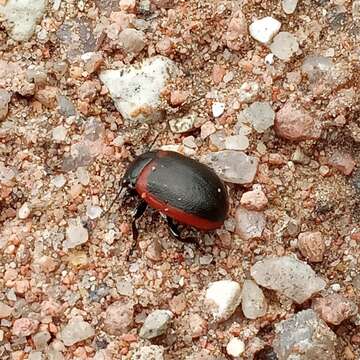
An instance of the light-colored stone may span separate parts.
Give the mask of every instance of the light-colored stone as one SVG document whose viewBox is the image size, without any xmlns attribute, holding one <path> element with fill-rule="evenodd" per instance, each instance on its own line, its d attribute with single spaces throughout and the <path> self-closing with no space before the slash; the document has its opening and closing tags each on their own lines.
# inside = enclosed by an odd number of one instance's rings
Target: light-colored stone
<svg viewBox="0 0 360 360">
<path fill-rule="evenodd" d="M 145 37 L 143 32 L 132 28 L 127 28 L 122 31 L 119 35 L 118 40 L 122 48 L 128 53 L 130 53 L 136 55 L 140 53 L 143 49 L 145 46 Z"/>
<path fill-rule="evenodd" d="M 228 150 L 224 150 L 226 151 L 221 151 L 207 154 L 201 158 L 201 161 L 213 168 L 222 179 L 227 182 L 239 184 L 247 184 L 251 183 L 254 179 L 257 171 L 258 163 L 258 159 L 255 157 L 246 155 L 246 154 L 240 151 Z"/>
<path fill-rule="evenodd" d="M 154 345 L 151 345 L 147 346 L 143 346 L 138 349 L 133 355 L 130 360 L 164 360 L 164 349 L 162 346 Z"/>
<path fill-rule="evenodd" d="M 235 135 L 229 136 L 225 138 L 225 148 L 228 150 L 246 150 L 249 146 L 249 140 L 247 136 L 243 134 L 238 134 L 240 135 Z"/>
<path fill-rule="evenodd" d="M 282 5 L 283 11 L 287 14 L 293 14 L 295 11 L 297 6 L 298 0 L 282 0 Z"/>
<path fill-rule="evenodd" d="M 338 294 L 334 294 L 322 298 L 318 298 L 313 300 L 312 307 L 319 317 L 327 323 L 334 325 L 339 325 L 345 320 L 351 317 L 356 315 L 358 312 L 358 308 L 356 304 L 342 295 Z"/>
<path fill-rule="evenodd" d="M 271 106 L 268 102 L 254 102 L 246 109 L 241 113 L 244 117 L 253 127 L 258 133 L 262 133 L 268 129 L 274 124 L 275 114 Z"/>
<path fill-rule="evenodd" d="M 235 215 L 236 227 L 236 232 L 242 239 L 247 240 L 261 237 L 266 225 L 266 220 L 265 216 L 263 212 L 248 210 L 240 206 L 236 211 Z"/>
<path fill-rule="evenodd" d="M 219 321 L 218 322 L 227 320 L 234 312 L 239 305 L 241 301 L 241 287 L 237 282 L 229 280 L 223 280 L 210 283 L 206 291 L 205 298 L 205 305 L 208 311 L 210 311 L 215 321 Z"/>
<path fill-rule="evenodd" d="M 4 120 L 6 117 L 8 113 L 9 108 L 8 105 L 10 101 L 11 97 L 11 94 L 7 91 L 5 89 L 1 89 L 0 87 L 0 121 Z M 1 67 L 1 63 L 0 65 Z"/>
<path fill-rule="evenodd" d="M 299 49 L 299 44 L 295 36 L 292 34 L 288 32 L 280 32 L 279 34 L 275 36 L 271 45 L 270 44 L 270 49 L 274 55 L 280 59 L 285 61 L 290 60 L 291 56 L 296 53 Z"/>
<path fill-rule="evenodd" d="M 224 103 L 216 102 L 212 104 L 212 113 L 215 118 L 219 117 L 223 114 L 225 109 L 225 105 Z"/>
<path fill-rule="evenodd" d="M 329 157 L 328 162 L 329 165 L 332 166 L 347 176 L 351 174 L 356 164 L 352 157 L 349 153 L 343 153 L 337 150 Z"/>
<path fill-rule="evenodd" d="M 268 257 L 254 264 L 251 269 L 251 275 L 258 284 L 266 288 L 277 291 L 300 304 L 307 300 L 314 294 L 320 291 L 326 286 L 326 282 L 315 273 L 309 265 L 290 256 L 283 256 L 281 257 Z"/>
<path fill-rule="evenodd" d="M 309 309 L 297 313 L 287 320 L 281 321 L 275 328 L 276 335 L 273 344 L 274 349 L 278 357 L 278 360 L 316 360 L 320 359 L 335 360 L 339 358 L 336 355 L 336 347 L 337 343 L 336 336 L 330 328 L 323 321 L 319 319 L 314 311 Z"/>
<path fill-rule="evenodd" d="M 76 225 L 70 224 L 66 231 L 67 238 L 63 243 L 64 248 L 67 249 L 71 249 L 76 247 L 87 242 L 89 237 L 88 232 L 88 230 L 81 225 Z"/>
<path fill-rule="evenodd" d="M 161 108 L 159 110 L 161 92 L 170 78 L 172 73 L 176 73 L 176 66 L 172 61 L 162 56 L 156 56 L 146 60 L 139 66 L 127 66 L 121 69 L 115 70 L 106 70 L 101 72 L 99 76 L 101 80 L 108 89 L 117 109 L 126 120 L 141 121 L 149 121 L 160 118 L 162 114 Z"/>
<path fill-rule="evenodd" d="M 242 292 L 242 301 L 241 299 L 242 310 L 246 318 L 251 319 L 255 319 L 261 317 L 265 315 L 267 310 L 267 304 L 266 299 L 261 289 L 254 281 L 250 280 L 245 280 L 243 285 Z"/>
<path fill-rule="evenodd" d="M 155 310 L 147 316 L 143 325 L 139 333 L 139 337 L 146 339 L 151 339 L 161 335 L 165 333 L 173 316 L 172 312 L 168 310 Z"/>
<path fill-rule="evenodd" d="M 188 132 L 193 129 L 196 121 L 197 117 L 194 113 L 190 115 L 179 118 L 170 120 L 169 123 L 170 128 L 173 133 L 184 133 Z"/>
<path fill-rule="evenodd" d="M 94 336 L 95 332 L 92 326 L 88 323 L 82 320 L 74 319 L 69 321 L 67 325 L 62 329 L 61 334 L 61 339 L 66 346 L 71 346 L 78 342 L 82 341 Z"/>
<path fill-rule="evenodd" d="M 12 329 L 12 333 L 17 336 L 21 337 L 25 337 L 35 333 L 39 325 L 39 321 L 33 319 L 27 318 L 21 318 L 14 321 Z"/>
<path fill-rule="evenodd" d="M 266 44 L 268 44 L 272 39 L 279 31 L 281 26 L 281 23 L 277 20 L 271 17 L 264 17 L 264 18 L 257 20 L 256 20 L 250 25 L 249 30 L 250 34 L 253 38 L 261 43 Z"/>
<path fill-rule="evenodd" d="M 7 0 L 4 5 L 0 5 L 0 17 L 3 17 L 10 36 L 17 41 L 26 41 L 30 39 L 35 31 L 35 27 L 42 17 L 45 11 L 46 5 L 46 0 Z"/>
<path fill-rule="evenodd" d="M 13 310 L 13 308 L 2 302 L 0 302 L 0 319 L 6 318 L 10 316 Z"/>
<path fill-rule="evenodd" d="M 133 321 L 134 311 L 133 303 L 130 301 L 124 301 L 120 300 L 115 302 L 109 306 L 106 310 L 104 324 L 104 328 L 107 333 L 114 335 L 120 335 L 128 331 Z"/>
<path fill-rule="evenodd" d="M 248 210 L 252 210 L 259 211 L 264 210 L 268 203 L 268 200 L 266 196 L 262 190 L 258 189 L 253 189 L 255 190 L 244 192 L 240 200 L 240 204 Z"/>
<path fill-rule="evenodd" d="M 21 220 L 27 219 L 30 215 L 31 211 L 30 204 L 27 202 L 25 202 L 20 208 L 18 211 L 18 215 L 19 219 L 23 219 Z"/>
<path fill-rule="evenodd" d="M 235 338 L 231 338 L 226 347 L 227 354 L 233 357 L 238 358 L 245 350 L 245 344 L 241 339 L 234 337 Z"/>
</svg>

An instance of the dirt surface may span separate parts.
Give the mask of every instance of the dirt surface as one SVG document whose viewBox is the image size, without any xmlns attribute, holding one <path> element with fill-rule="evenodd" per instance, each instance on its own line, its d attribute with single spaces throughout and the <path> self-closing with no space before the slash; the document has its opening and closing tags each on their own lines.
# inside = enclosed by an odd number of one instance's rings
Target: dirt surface
<svg viewBox="0 0 360 360">
<path fill-rule="evenodd" d="M 294 14 L 286 15 L 280 1 L 153 0 L 147 9 L 145 0 L 140 2 L 107 0 L 89 1 L 59 0 L 49 3 L 31 38 L 20 43 L 12 39 L 10 24 L 0 22 L 0 101 L 0 144 L 0 303 L 12 308 L 9 314 L 0 306 L 0 359 L 135 359 L 142 346 L 153 344 L 164 350 L 163 359 L 232 359 L 225 347 L 231 338 L 238 337 L 245 343 L 244 359 L 263 358 L 258 351 L 265 347 L 271 352 L 275 324 L 301 310 L 313 307 L 311 299 L 300 305 L 273 291 L 263 289 L 268 305 L 266 315 L 254 320 L 245 318 L 240 307 L 223 323 L 214 323 L 203 301 L 205 290 L 212 281 L 231 279 L 241 284 L 250 277 L 250 267 L 265 256 L 295 255 L 310 264 L 316 273 L 327 281 L 326 288 L 314 297 L 339 293 L 358 305 L 360 290 L 359 256 L 360 238 L 359 214 L 360 208 L 360 134 L 360 16 L 356 1 L 339 0 L 299 1 Z M 120 180 L 130 162 L 150 146 L 181 145 L 177 150 L 184 152 L 183 139 L 192 136 L 195 146 L 188 152 L 194 159 L 221 149 L 208 134 L 222 130 L 226 137 L 236 134 L 239 114 L 255 101 L 268 102 L 276 114 L 289 102 L 309 117 L 312 130 L 290 128 L 290 136 L 285 134 L 277 114 L 274 125 L 261 133 L 251 130 L 247 135 L 250 144 L 242 151 L 259 159 L 257 174 L 252 183 L 243 185 L 227 183 L 230 200 L 229 218 L 222 229 L 209 233 L 196 233 L 202 244 L 201 248 L 173 240 L 158 212 L 147 211 L 138 223 L 140 231 L 138 247 L 128 260 L 127 255 L 132 243 L 131 214 L 134 202 L 126 202 L 101 218 L 99 212 L 106 209 L 118 191 Z M 99 79 L 100 71 L 135 64 L 158 54 L 173 60 L 181 74 L 172 77 L 162 92 L 161 108 L 166 112 L 165 117 L 150 124 L 124 119 L 115 107 L 108 90 Z M 275 58 L 270 65 L 263 60 L 272 51 L 249 35 L 248 26 L 266 15 L 281 21 L 281 29 L 294 35 L 300 48 L 287 60 Z M 268 199 L 265 209 L 258 210 L 266 217 L 266 226 L 261 235 L 245 240 L 235 228 L 235 214 L 244 192 L 251 190 L 256 183 Z M 337 325 L 328 324 L 337 336 L 337 359 L 360 359 L 359 315 L 355 315 Z M 140 339 L 139 331 L 147 315 L 157 309 L 169 309 L 174 315 L 165 334 L 150 340 Z M 298 234 L 305 232 L 320 232 L 325 246 L 319 262 L 310 262 L 298 245 Z M 63 331 L 71 319 L 83 319 L 94 331 L 73 344 L 65 343 Z M 301 68 L 308 56 L 325 56 L 332 60 L 335 69 L 311 76 Z M 193 129 L 187 133 L 173 134 L 167 122 L 190 114 L 198 115 Z M 144 35 L 138 48 L 130 50 L 117 38 L 124 27 L 135 28 Z M 249 102 L 239 100 L 239 89 L 245 83 L 256 83 L 259 89 Z M 226 104 L 224 113 L 215 119 L 211 107 L 215 101 Z M 66 246 L 72 226 L 78 246 Z M 98 59 L 93 63 L 81 55 L 95 51 Z M 119 305 L 119 313 L 109 315 L 109 305 Z M 121 10 L 125 19 L 119 20 Z"/>
</svg>

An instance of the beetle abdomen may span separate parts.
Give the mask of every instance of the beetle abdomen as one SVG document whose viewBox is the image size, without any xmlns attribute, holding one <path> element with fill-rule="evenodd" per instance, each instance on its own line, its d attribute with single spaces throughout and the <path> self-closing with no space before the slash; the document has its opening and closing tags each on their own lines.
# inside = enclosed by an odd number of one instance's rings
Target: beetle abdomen
<svg viewBox="0 0 360 360">
<path fill-rule="evenodd" d="M 158 210 L 180 222 L 201 229 L 208 230 L 220 227 L 228 214 L 228 197 L 226 189 L 224 185 L 217 175 L 210 169 L 197 161 L 174 152 L 162 151 L 158 151 L 156 158 L 146 165 L 138 178 L 137 182 L 136 189 L 140 196 L 152 207 Z"/>
</svg>

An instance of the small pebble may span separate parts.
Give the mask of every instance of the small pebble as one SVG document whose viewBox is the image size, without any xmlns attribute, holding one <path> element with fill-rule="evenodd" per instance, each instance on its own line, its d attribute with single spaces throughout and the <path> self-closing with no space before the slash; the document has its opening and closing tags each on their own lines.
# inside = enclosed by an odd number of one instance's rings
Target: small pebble
<svg viewBox="0 0 360 360">
<path fill-rule="evenodd" d="M 245 345 L 243 341 L 241 339 L 233 337 L 228 343 L 226 347 L 227 354 L 234 357 L 239 357 L 245 350 Z"/>
<path fill-rule="evenodd" d="M 57 127 L 53 129 L 52 134 L 53 139 L 57 142 L 61 142 L 65 140 L 67 135 L 67 129 L 63 126 L 57 126 Z"/>
<path fill-rule="evenodd" d="M 65 249 L 70 249 L 74 248 L 79 245 L 83 244 L 87 242 L 89 237 L 87 229 L 80 225 L 71 225 L 67 228 L 66 233 L 67 237 L 63 244 L 63 245 Z"/>
<path fill-rule="evenodd" d="M 261 317 L 265 315 L 267 310 L 267 302 L 262 290 L 254 281 L 250 280 L 245 280 L 243 285 L 242 294 L 242 310 L 246 318 L 251 319 L 255 319 Z"/>
<path fill-rule="evenodd" d="M 242 206 L 249 210 L 253 210 L 260 211 L 264 209 L 267 205 L 268 204 L 268 200 L 266 196 L 262 190 L 257 189 L 255 190 L 249 191 L 244 193 L 241 198 L 240 203 Z"/>
<path fill-rule="evenodd" d="M 290 60 L 291 56 L 299 50 L 299 45 L 297 40 L 293 34 L 286 32 L 280 32 L 279 34 L 275 36 L 271 45 L 270 44 L 270 49 L 274 55 L 280 59 L 285 61 Z"/>
<path fill-rule="evenodd" d="M 65 326 L 61 332 L 61 339 L 66 346 L 71 346 L 79 342 L 87 339 L 94 336 L 95 332 L 92 326 L 88 323 L 82 320 L 74 319 L 69 321 L 67 325 Z"/>
<path fill-rule="evenodd" d="M 242 207 L 238 207 L 235 214 L 236 226 L 236 232 L 242 239 L 247 240 L 261 237 L 266 225 L 266 220 L 265 216 L 263 212 L 248 210 Z"/>
<path fill-rule="evenodd" d="M 161 335 L 165 333 L 173 316 L 172 312 L 168 310 L 155 310 L 147 316 L 143 325 L 139 333 L 139 337 L 146 339 L 151 339 Z"/>
<path fill-rule="evenodd" d="M 248 137 L 242 134 L 238 135 L 235 135 L 225 138 L 225 148 L 228 150 L 246 150 L 249 146 L 249 141 Z"/>
<path fill-rule="evenodd" d="M 212 104 L 212 113 L 215 118 L 219 117 L 223 114 L 225 109 L 225 105 L 224 103 L 216 102 Z"/>
<path fill-rule="evenodd" d="M 271 17 L 265 17 L 259 20 L 256 20 L 250 25 L 249 30 L 251 36 L 256 40 L 263 44 L 268 44 L 272 39 L 279 31 L 281 26 L 281 23 L 277 20 Z"/>
<path fill-rule="evenodd" d="M 228 319 L 234 312 L 239 305 L 241 301 L 241 290 L 240 286 L 237 282 L 229 280 L 223 280 L 210 283 L 206 291 L 205 298 L 205 305 L 212 314 L 214 320 L 219 321 L 224 321 Z"/>
<path fill-rule="evenodd" d="M 293 14 L 295 11 L 297 6 L 298 0 L 282 0 L 282 5 L 283 11 L 287 14 Z"/>
<path fill-rule="evenodd" d="M 31 210 L 29 203 L 25 202 L 20 208 L 18 211 L 18 215 L 19 219 L 26 219 L 30 216 Z"/>
</svg>

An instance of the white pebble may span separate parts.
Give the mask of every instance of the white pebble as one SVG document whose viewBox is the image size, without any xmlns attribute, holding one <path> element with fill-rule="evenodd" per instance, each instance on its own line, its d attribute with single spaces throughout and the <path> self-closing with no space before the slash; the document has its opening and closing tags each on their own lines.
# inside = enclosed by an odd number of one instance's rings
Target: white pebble
<svg viewBox="0 0 360 360">
<path fill-rule="evenodd" d="M 225 109 L 225 105 L 224 103 L 216 102 L 212 104 L 212 111 L 213 115 L 215 118 L 219 117 L 223 114 Z"/>
<path fill-rule="evenodd" d="M 283 11 L 287 14 L 291 14 L 295 12 L 297 6 L 298 0 L 282 0 L 282 5 Z"/>
<path fill-rule="evenodd" d="M 53 139 L 57 142 L 60 142 L 65 140 L 67 133 L 67 129 L 65 127 L 61 126 L 57 126 L 57 127 L 53 129 L 52 134 Z"/>
<path fill-rule="evenodd" d="M 221 281 L 217 281 L 209 284 L 208 288 L 205 295 L 205 305 L 209 307 L 209 309 L 213 316 L 216 321 L 224 321 L 228 319 L 234 312 L 239 305 L 241 301 L 241 290 L 240 286 L 237 282 L 229 280 L 223 280 Z"/>
<path fill-rule="evenodd" d="M 279 31 L 281 26 L 281 23 L 277 20 L 271 17 L 266 17 L 259 20 L 256 20 L 250 25 L 249 30 L 250 33 L 253 38 L 261 43 L 266 44 L 268 44 L 272 39 Z"/>
<path fill-rule="evenodd" d="M 64 186 L 66 182 L 66 177 L 65 179 L 64 175 L 57 175 L 59 176 L 55 176 L 51 181 L 51 182 L 55 187 L 60 188 Z"/>
<path fill-rule="evenodd" d="M 241 339 L 237 338 L 232 338 L 227 345 L 226 350 L 229 356 L 238 357 L 243 353 L 245 349 L 245 345 L 243 341 Z"/>
<path fill-rule="evenodd" d="M 18 212 L 18 215 L 19 219 L 25 219 L 29 217 L 31 210 L 29 205 L 26 201 L 20 208 Z"/>
</svg>

